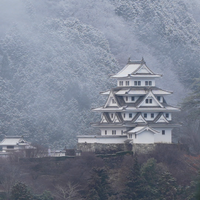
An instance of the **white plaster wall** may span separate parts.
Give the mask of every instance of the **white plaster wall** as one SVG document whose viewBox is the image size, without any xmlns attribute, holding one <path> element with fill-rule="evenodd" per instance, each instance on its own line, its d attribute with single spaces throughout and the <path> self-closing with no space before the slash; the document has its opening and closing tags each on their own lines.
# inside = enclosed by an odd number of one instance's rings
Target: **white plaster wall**
<svg viewBox="0 0 200 200">
<path fill-rule="evenodd" d="M 123 115 L 124 120 L 126 121 L 130 121 L 134 118 L 137 113 L 132 113 L 132 118 L 129 118 L 129 113 L 125 113 L 125 119 L 124 116 L 124 112 Z"/>
<path fill-rule="evenodd" d="M 133 143 L 144 143 L 142 144 L 154 143 L 154 133 L 153 133 L 150 131 L 145 131 L 143 132 L 139 134 L 138 133 L 136 139 L 134 135 L 133 136 Z"/>
<path fill-rule="evenodd" d="M 153 98 L 149 97 L 148 99 L 152 98 L 150 99 L 152 99 L 152 103 L 146 103 L 146 100 L 144 100 L 144 102 L 139 106 L 158 106 L 158 104 Z"/>
<path fill-rule="evenodd" d="M 126 103 L 134 103 L 138 100 L 139 96 L 134 96 L 134 101 L 132 101 L 132 97 L 130 96 L 128 96 L 128 100 L 126 100 L 126 96 L 123 97 L 123 98 Z"/>
<path fill-rule="evenodd" d="M 156 117 L 158 114 L 159 113 L 155 113 L 151 112 L 153 113 L 145 113 L 147 114 L 147 118 L 144 118 L 145 120 L 149 121 L 153 121 Z M 151 114 L 154 114 L 154 118 L 151 118 Z M 142 113 L 143 117 L 144 117 L 144 113 Z"/>
<path fill-rule="evenodd" d="M 169 115 L 168 119 L 167 117 L 166 119 L 170 121 L 172 120 L 172 116 L 171 113 L 168 113 Z M 166 117 L 166 113 L 164 113 L 165 118 Z"/>
<path fill-rule="evenodd" d="M 109 101 L 108 105 L 111 106 L 117 106 L 116 100 L 114 104 L 112 100 L 113 99 L 115 98 L 111 97 L 109 100 Z"/>
<path fill-rule="evenodd" d="M 135 86 L 134 83 L 134 81 L 141 81 L 141 85 L 139 86 L 146 86 L 145 83 L 145 81 L 152 81 L 152 85 L 150 86 L 155 86 L 155 79 L 153 78 L 133 78 L 135 79 L 131 79 L 130 82 L 130 86 Z"/>
<path fill-rule="evenodd" d="M 152 81 L 152 85 L 150 86 L 155 86 L 155 78 L 136 78 L 132 79 L 128 78 L 126 79 L 118 79 L 117 82 L 117 86 L 122 87 L 128 87 L 126 85 L 126 81 L 129 81 L 129 86 L 135 86 L 134 83 L 134 81 L 141 81 L 141 85 L 137 87 L 144 86 L 145 86 L 145 81 Z M 123 81 L 123 86 L 121 86 L 119 85 L 119 81 Z"/>
<path fill-rule="evenodd" d="M 154 136 L 155 140 L 155 143 L 171 143 L 172 141 L 172 136 L 171 138 L 172 134 L 171 135 L 172 131 L 172 128 L 153 128 L 158 131 L 160 132 L 158 134 L 157 132 Z M 165 135 L 162 135 L 162 130 L 165 130 Z"/>
<path fill-rule="evenodd" d="M 78 138 L 78 143 L 86 143 L 84 142 L 89 143 L 96 143 L 111 144 L 117 144 L 124 143 L 124 141 L 128 138 L 124 137 L 120 137 L 118 138 L 112 137 L 114 138 L 109 137 L 105 138 L 107 137 L 100 138 L 96 138 L 93 137 L 89 138 Z"/>
<path fill-rule="evenodd" d="M 101 128 L 101 135 L 105 135 L 105 130 L 107 130 L 107 135 L 112 135 L 112 130 L 116 130 L 116 135 L 121 135 L 121 131 L 125 131 L 127 129 L 123 128 L 116 128 L 112 127 L 114 128 Z"/>
</svg>

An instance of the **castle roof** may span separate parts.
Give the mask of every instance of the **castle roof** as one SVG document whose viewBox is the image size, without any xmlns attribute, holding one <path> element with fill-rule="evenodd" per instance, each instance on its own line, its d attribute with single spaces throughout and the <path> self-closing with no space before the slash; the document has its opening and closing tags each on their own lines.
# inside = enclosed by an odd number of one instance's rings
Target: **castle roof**
<svg viewBox="0 0 200 200">
<path fill-rule="evenodd" d="M 111 76 L 113 78 L 120 78 L 131 77 L 129 78 L 134 77 L 144 77 L 145 74 L 145 77 L 159 77 L 163 75 L 157 74 L 156 74 L 149 69 L 146 64 L 143 58 L 142 59 L 141 61 L 131 61 L 130 58 L 126 66 L 120 71 L 115 75 Z"/>
<path fill-rule="evenodd" d="M 132 87 L 119 87 L 113 88 L 112 91 L 113 91 L 115 95 L 127 96 L 131 95 L 129 96 L 139 95 L 143 95 L 147 94 L 149 90 L 151 90 L 153 94 L 158 95 L 168 95 L 174 93 L 171 91 L 164 90 L 154 86 L 155 87 L 136 87 L 130 86 Z M 109 95 L 111 91 L 111 90 L 109 90 L 105 92 L 101 92 L 101 94 L 105 95 Z"/>
<path fill-rule="evenodd" d="M 0 146 L 10 146 L 8 145 L 12 146 L 16 145 L 25 146 L 30 144 L 28 142 L 24 140 L 22 136 L 7 136 L 3 139 L 4 140 L 0 142 Z"/>
</svg>

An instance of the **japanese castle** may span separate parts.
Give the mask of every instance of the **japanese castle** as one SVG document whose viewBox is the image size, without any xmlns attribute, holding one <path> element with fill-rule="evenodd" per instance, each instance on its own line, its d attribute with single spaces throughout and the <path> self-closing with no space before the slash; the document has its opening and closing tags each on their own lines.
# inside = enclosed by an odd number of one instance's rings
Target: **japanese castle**
<svg viewBox="0 0 200 200">
<path fill-rule="evenodd" d="M 162 89 L 156 86 L 156 79 L 161 77 L 161 74 L 157 74 L 148 68 L 143 58 L 141 61 L 133 61 L 129 60 L 126 66 L 116 74 L 110 77 L 117 79 L 117 87 L 105 92 L 100 93 L 108 96 L 107 100 L 104 106 L 92 110 L 101 113 L 101 121 L 98 123 L 93 123 L 92 126 L 100 129 L 101 133 L 98 135 L 78 135 L 78 143 L 90 143 L 113 144 L 120 144 L 125 142 L 129 142 L 139 144 L 169 143 L 172 143 L 172 128 L 180 126 L 172 122 L 172 113 L 180 110 L 179 108 L 168 105 L 164 97 L 173 93 Z"/>
</svg>

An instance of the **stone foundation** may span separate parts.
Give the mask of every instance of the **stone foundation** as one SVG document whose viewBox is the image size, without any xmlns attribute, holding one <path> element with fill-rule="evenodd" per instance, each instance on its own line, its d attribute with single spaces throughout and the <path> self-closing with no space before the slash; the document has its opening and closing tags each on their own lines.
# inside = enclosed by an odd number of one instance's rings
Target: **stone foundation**
<svg viewBox="0 0 200 200">
<path fill-rule="evenodd" d="M 125 145 L 123 144 L 109 144 L 93 143 L 78 143 L 77 145 L 77 149 L 81 150 L 83 152 L 93 152 L 102 154 L 103 153 L 111 153 L 120 151 L 124 151 L 125 149 Z"/>
<path fill-rule="evenodd" d="M 168 144 L 164 143 L 150 144 L 133 144 L 129 143 L 119 144 L 110 144 L 92 143 L 78 143 L 77 145 L 77 149 L 81 150 L 83 152 L 93 152 L 99 154 L 107 154 L 114 153 L 122 151 L 132 151 L 135 153 L 148 153 L 153 151 L 156 147 L 160 147 L 161 146 L 164 148 L 168 147 L 172 148 L 176 148 L 183 151 L 188 152 L 188 150 L 187 145 L 179 144 Z"/>
</svg>

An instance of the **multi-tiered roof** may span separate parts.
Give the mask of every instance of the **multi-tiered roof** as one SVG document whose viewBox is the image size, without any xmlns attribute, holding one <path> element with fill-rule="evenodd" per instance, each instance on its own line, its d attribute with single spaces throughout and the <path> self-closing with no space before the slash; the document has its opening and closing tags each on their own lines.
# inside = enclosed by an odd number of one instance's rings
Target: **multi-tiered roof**
<svg viewBox="0 0 200 200">
<path fill-rule="evenodd" d="M 92 125 L 101 129 L 101 136 L 105 138 L 109 136 L 110 137 L 116 138 L 116 136 L 125 137 L 132 140 L 136 143 L 140 143 L 171 142 L 171 131 L 173 127 L 179 126 L 173 122 L 170 113 L 179 111 L 178 108 L 168 105 L 164 97 L 173 93 L 172 92 L 158 88 L 155 83 L 156 79 L 161 77 L 161 74 L 156 74 L 148 68 L 144 60 L 138 61 L 131 61 L 130 58 L 127 64 L 120 72 L 110 77 L 117 79 L 117 87 L 102 93 L 104 95 L 108 95 L 108 98 L 104 106 L 92 110 L 97 111 L 102 113 L 101 122 L 92 124 Z"/>
</svg>

